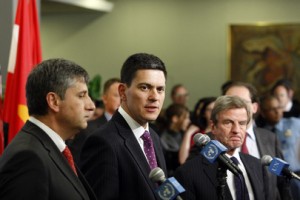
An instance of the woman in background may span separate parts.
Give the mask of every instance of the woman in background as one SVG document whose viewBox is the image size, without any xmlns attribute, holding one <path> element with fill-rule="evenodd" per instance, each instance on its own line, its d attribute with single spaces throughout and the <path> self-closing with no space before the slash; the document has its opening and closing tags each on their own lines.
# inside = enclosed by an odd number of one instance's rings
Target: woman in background
<svg viewBox="0 0 300 200">
<path fill-rule="evenodd" d="M 183 138 L 181 146 L 179 152 L 179 163 L 182 164 L 186 161 L 189 155 L 190 151 L 190 150 L 194 144 L 193 138 L 196 133 L 207 133 L 211 131 L 209 122 L 210 122 L 211 111 L 214 105 L 214 103 L 216 99 L 216 97 L 204 97 L 199 100 L 195 106 L 192 116 L 191 120 L 192 122 L 188 129 L 186 131 Z"/>
<path fill-rule="evenodd" d="M 165 121 L 166 127 L 161 136 L 161 140 L 167 166 L 168 176 L 172 176 L 173 173 L 179 165 L 178 156 L 178 154 L 182 140 L 183 133 L 187 130 L 187 128 L 190 123 L 190 116 L 188 108 L 186 106 L 179 104 L 172 104 L 166 109 L 165 114 Z"/>
</svg>

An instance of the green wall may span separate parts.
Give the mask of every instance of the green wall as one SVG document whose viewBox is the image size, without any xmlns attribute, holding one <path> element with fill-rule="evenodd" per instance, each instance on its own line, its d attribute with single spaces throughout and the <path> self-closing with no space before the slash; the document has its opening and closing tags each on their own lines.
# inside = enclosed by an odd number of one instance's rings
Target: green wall
<svg viewBox="0 0 300 200">
<path fill-rule="evenodd" d="M 199 98 L 207 96 L 219 96 L 221 84 L 229 78 L 228 53 L 228 36 L 230 24 L 254 24 L 258 22 L 277 23 L 298 23 L 300 19 L 300 1 L 272 0 L 249 1 L 244 0 L 125 0 L 114 0 L 115 7 L 111 13 L 87 12 L 49 13 L 42 13 L 41 20 L 41 31 L 43 55 L 43 59 L 58 57 L 70 59 L 85 67 L 92 77 L 95 73 L 101 74 L 104 81 L 111 77 L 119 76 L 119 72 L 122 64 L 129 55 L 139 52 L 145 52 L 155 54 L 164 61 L 168 69 L 167 92 L 165 107 L 171 102 L 169 96 L 171 87 L 175 84 L 182 83 L 187 87 L 190 93 L 189 108 L 192 109 Z"/>
</svg>

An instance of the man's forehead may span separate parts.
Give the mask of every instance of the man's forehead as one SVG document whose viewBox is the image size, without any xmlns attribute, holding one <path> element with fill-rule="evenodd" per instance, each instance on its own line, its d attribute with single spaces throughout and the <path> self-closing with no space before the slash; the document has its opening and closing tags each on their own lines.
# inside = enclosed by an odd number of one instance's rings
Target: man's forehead
<svg viewBox="0 0 300 200">
<path fill-rule="evenodd" d="M 245 108 L 230 108 L 232 109 L 227 109 L 222 111 L 218 113 L 219 118 L 225 119 L 229 119 L 238 118 L 245 116 L 247 119 L 247 112 Z"/>
</svg>

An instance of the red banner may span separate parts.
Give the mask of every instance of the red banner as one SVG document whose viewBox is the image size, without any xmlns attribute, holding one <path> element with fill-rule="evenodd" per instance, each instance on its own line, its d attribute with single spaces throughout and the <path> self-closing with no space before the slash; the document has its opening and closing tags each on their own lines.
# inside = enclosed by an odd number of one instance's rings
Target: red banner
<svg viewBox="0 0 300 200">
<path fill-rule="evenodd" d="M 25 88 L 27 77 L 32 68 L 37 64 L 41 62 L 42 57 L 40 41 L 39 24 L 35 0 L 19 0 L 18 5 L 13 32 L 8 67 L 8 71 L 6 85 L 3 116 L 4 122 L 9 123 L 8 142 L 10 142 L 21 128 L 29 117 L 26 103 Z"/>
</svg>

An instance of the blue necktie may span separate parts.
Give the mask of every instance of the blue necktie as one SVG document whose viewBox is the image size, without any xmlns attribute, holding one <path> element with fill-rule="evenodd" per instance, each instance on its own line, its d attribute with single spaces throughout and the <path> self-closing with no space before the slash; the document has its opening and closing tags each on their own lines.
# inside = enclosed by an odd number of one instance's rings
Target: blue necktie
<svg viewBox="0 0 300 200">
<path fill-rule="evenodd" d="M 249 196 L 247 188 L 245 182 L 244 178 L 240 173 L 239 176 L 234 176 L 234 183 L 236 191 L 236 200 L 249 200 Z M 234 157 L 229 158 L 237 165 L 239 164 L 239 161 Z"/>
</svg>

